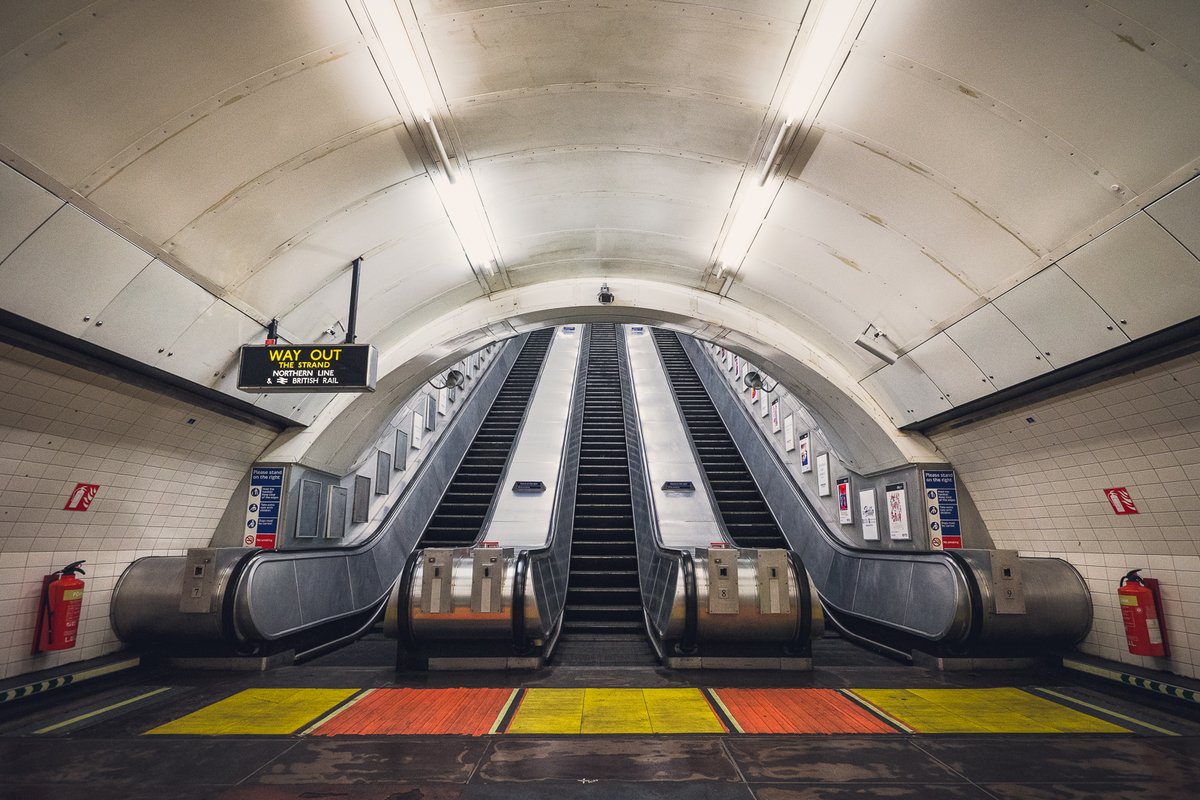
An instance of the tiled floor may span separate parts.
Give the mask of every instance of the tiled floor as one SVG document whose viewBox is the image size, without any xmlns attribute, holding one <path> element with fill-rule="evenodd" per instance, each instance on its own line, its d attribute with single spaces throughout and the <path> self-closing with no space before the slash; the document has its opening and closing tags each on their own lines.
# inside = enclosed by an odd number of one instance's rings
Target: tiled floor
<svg viewBox="0 0 1200 800">
<path fill-rule="evenodd" d="M 387 665 L 358 666 L 345 657 L 259 674 L 153 672 L 58 693 L 37 706 L 0 708 L 0 796 L 6 800 L 146 800 L 150 798 L 242 800 L 325 798 L 484 800 L 490 798 L 680 800 L 839 798 L 1188 798 L 1200 796 L 1200 722 L 1072 684 L 1062 673 L 952 674 L 876 662 L 821 667 L 811 673 L 684 673 L 655 669 L 550 669 L 535 673 L 397 673 Z M 1056 731 L 1000 735 L 1001 730 Z"/>
</svg>

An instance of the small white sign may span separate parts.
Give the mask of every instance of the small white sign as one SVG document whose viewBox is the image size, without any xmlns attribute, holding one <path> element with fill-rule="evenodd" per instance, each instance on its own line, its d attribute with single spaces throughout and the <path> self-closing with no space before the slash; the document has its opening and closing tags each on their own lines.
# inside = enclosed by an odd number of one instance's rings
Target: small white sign
<svg viewBox="0 0 1200 800">
<path fill-rule="evenodd" d="M 437 413 L 441 416 L 445 416 L 448 414 L 449 402 L 449 393 L 448 388 L 443 387 L 437 391 Z"/>
<path fill-rule="evenodd" d="M 829 469 L 829 453 L 821 453 L 816 457 L 818 486 L 818 492 L 820 496 L 829 496 L 831 492 Z"/>
<path fill-rule="evenodd" d="M 894 540 L 909 540 L 911 536 L 908 522 L 905 489 L 904 483 L 886 485 L 885 492 L 889 537 Z"/>
<path fill-rule="evenodd" d="M 777 400 L 770 403 L 770 412 L 772 428 L 772 433 L 778 433 L 781 431 L 782 425 L 781 415 L 779 401 Z"/>
<path fill-rule="evenodd" d="M 795 427 L 793 414 L 789 414 L 784 420 L 783 426 L 785 451 L 792 452 L 795 448 Z"/>
<path fill-rule="evenodd" d="M 880 537 L 878 525 L 875 490 L 868 489 L 859 491 L 859 499 L 860 515 L 862 522 L 862 532 L 864 540 L 871 541 L 878 541 Z"/>
<path fill-rule="evenodd" d="M 771 403 L 769 396 L 765 391 L 760 394 L 760 413 L 763 418 L 767 417 L 770 413 L 770 407 Z"/>
<path fill-rule="evenodd" d="M 424 417 L 418 412 L 414 412 L 412 418 L 412 427 L 410 441 L 410 446 L 415 449 L 421 449 L 422 437 L 424 430 Z"/>
<path fill-rule="evenodd" d="M 798 443 L 800 467 L 802 473 L 808 473 L 812 471 L 812 466 L 809 434 L 806 433 L 799 438 Z"/>
</svg>

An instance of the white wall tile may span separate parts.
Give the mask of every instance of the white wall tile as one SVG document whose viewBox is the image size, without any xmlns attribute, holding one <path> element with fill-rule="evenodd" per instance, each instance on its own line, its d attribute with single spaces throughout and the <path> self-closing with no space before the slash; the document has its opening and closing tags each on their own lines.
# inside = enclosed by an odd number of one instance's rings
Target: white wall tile
<svg viewBox="0 0 1200 800">
<path fill-rule="evenodd" d="M 996 544 L 1036 555 L 1058 554 L 1080 569 L 1092 592 L 1096 617 L 1093 630 L 1080 649 L 1105 658 L 1200 678 L 1200 628 L 1200 408 L 1200 355 L 1194 354 L 931 437 L 953 463 L 962 482 L 969 488 Z M 1121 575 L 1137 567 L 1162 583 L 1168 639 L 1173 636 L 1171 658 L 1151 659 L 1128 654 L 1115 592 Z M 1116 516 L 1104 497 L 1103 488 L 1126 486 L 1140 511 L 1135 515 Z"/>
<path fill-rule="evenodd" d="M 108 623 L 109 601 L 117 578 L 128 564 L 141 556 L 181 554 L 189 547 L 206 546 L 240 476 L 275 437 L 270 428 L 230 419 L 204 409 L 0 344 L 0 527 L 0 679 L 105 654 L 121 648 Z M 73 650 L 33 657 L 29 653 L 43 575 L 78 559 L 87 559 L 85 600 L 78 644 Z M 102 487 L 88 512 L 63 511 L 63 506 L 76 483 L 98 483 Z"/>
</svg>

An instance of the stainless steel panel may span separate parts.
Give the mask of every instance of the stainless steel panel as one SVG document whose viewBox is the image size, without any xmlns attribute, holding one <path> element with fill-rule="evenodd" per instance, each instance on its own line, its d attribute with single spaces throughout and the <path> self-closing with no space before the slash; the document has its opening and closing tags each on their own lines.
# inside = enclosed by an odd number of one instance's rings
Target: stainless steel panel
<svg viewBox="0 0 1200 800">
<path fill-rule="evenodd" d="M 0 263 L 42 224 L 65 204 L 61 201 L 5 164 L 0 164 L 0 207 L 6 210 L 0 217 Z"/>
<path fill-rule="evenodd" d="M 504 606 L 502 590 L 505 580 L 506 566 L 512 561 L 514 552 L 511 548 L 475 547 L 471 551 L 472 563 L 470 606 L 472 612 L 478 614 L 496 614 L 504 611 Z"/>
<path fill-rule="evenodd" d="M 558 482 L 563 466 L 564 449 L 575 390 L 582 337 L 578 335 L 565 335 L 560 328 L 554 336 L 544 362 L 523 424 L 510 454 L 491 513 L 482 531 L 482 539 L 520 550 L 543 547 L 548 543 L 553 527 L 554 512 L 560 497 Z M 527 494 L 512 491 L 513 482 L 518 481 L 541 481 L 547 486 L 544 492 Z"/>
<path fill-rule="evenodd" d="M 1120 326 L 1132 340 L 1196 316 L 1200 305 L 1200 260 L 1149 216 L 1142 211 L 1059 261 L 1060 265 Z"/>
<path fill-rule="evenodd" d="M 710 549 L 698 551 L 697 555 L 705 563 L 708 575 L 708 602 L 707 606 L 709 614 L 737 614 L 739 610 L 738 549 Z"/>
<path fill-rule="evenodd" d="M 1016 551 L 996 550 L 991 552 L 991 575 L 993 589 L 992 593 L 996 614 L 1024 614 L 1026 609 L 1020 557 Z"/>
<path fill-rule="evenodd" d="M 880 403 L 898 427 L 924 419 L 951 408 L 951 404 L 935 384 L 920 368 L 911 357 L 906 355 L 893 364 L 882 369 L 863 380 L 862 384 Z"/>
<path fill-rule="evenodd" d="M 951 404 L 957 406 L 991 393 L 996 389 L 979 368 L 953 340 L 943 332 L 936 335 L 912 350 L 909 355 L 913 361 L 933 382 Z"/>
<path fill-rule="evenodd" d="M 214 591 L 217 584 L 216 548 L 190 548 L 186 555 L 179 602 L 179 612 L 188 614 L 207 613 L 213 611 Z"/>
<path fill-rule="evenodd" d="M 759 609 L 761 614 L 790 614 L 792 605 L 788 582 L 790 563 L 785 550 L 757 550 L 756 554 L 757 558 L 757 587 L 759 599 Z"/>
<path fill-rule="evenodd" d="M 353 490 L 352 515 L 352 522 L 357 524 L 367 522 L 370 517 L 371 487 L 371 480 L 368 476 L 358 475 L 354 478 Z"/>
<path fill-rule="evenodd" d="M 979 309 L 946 329 L 946 334 L 955 341 L 988 378 L 997 389 L 1003 389 L 1049 371 L 1051 366 L 1023 333 L 998 309 L 990 304 Z"/>
<path fill-rule="evenodd" d="M 215 296 L 156 259 L 149 264 L 95 317 L 105 323 L 101 327 L 92 326 L 84 330 L 83 339 L 147 363 L 159 362 L 169 371 L 176 361 L 173 345 L 217 300 Z M 158 357 L 165 351 L 173 354 L 164 360 Z"/>
<path fill-rule="evenodd" d="M 1194 257 L 1200 258 L 1200 225 L 1196 225 L 1200 217 L 1200 178 L 1193 178 L 1185 184 L 1147 207 L 1146 213 L 1190 251 Z"/>
<path fill-rule="evenodd" d="M 1051 265 L 994 300 L 993 304 L 1007 316 L 1040 351 L 1045 360 L 1054 367 L 1061 367 L 1108 349 L 1127 343 L 1129 339 L 1114 320 L 1085 292 L 1057 266 Z"/>
<path fill-rule="evenodd" d="M 427 615 L 447 614 L 453 611 L 452 595 L 452 561 L 455 551 L 450 548 L 427 548 L 422 555 L 423 566 L 421 578 L 421 587 L 420 610 Z"/>
<path fill-rule="evenodd" d="M 4 309 L 78 337 L 100 321 L 99 313 L 126 285 L 153 260 L 149 255 L 73 207 L 64 206 L 36 230 L 4 261 L 0 276 L 0 291 Z"/>
<path fill-rule="evenodd" d="M 391 455 L 386 452 L 381 450 L 376 453 L 376 463 L 374 487 L 374 493 L 379 496 L 386 496 L 390 494 L 390 485 L 392 464 L 391 463 Z"/>
</svg>

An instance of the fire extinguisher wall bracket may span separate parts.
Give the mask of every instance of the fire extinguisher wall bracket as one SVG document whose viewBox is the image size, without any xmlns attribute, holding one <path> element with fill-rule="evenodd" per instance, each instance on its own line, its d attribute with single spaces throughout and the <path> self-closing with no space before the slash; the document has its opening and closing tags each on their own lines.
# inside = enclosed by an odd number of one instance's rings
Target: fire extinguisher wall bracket
<svg viewBox="0 0 1200 800">
<path fill-rule="evenodd" d="M 1168 654 L 1161 600 L 1157 580 L 1139 576 L 1140 569 L 1134 569 L 1123 576 L 1118 586 L 1118 600 L 1126 635 L 1129 652 L 1134 654 L 1160 657 Z"/>
<path fill-rule="evenodd" d="M 44 577 L 33 646 L 33 653 L 64 650 L 75 646 L 81 613 L 85 583 L 75 575 L 85 574 L 80 565 L 87 562 L 81 560 L 72 563 L 61 569 Z"/>
</svg>

